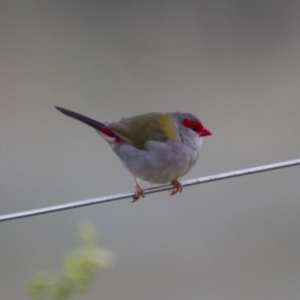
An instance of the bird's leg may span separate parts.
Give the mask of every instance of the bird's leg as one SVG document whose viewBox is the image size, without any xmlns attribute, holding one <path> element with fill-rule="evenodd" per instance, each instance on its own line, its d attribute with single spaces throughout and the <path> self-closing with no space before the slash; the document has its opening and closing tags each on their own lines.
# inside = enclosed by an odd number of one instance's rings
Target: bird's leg
<svg viewBox="0 0 300 300">
<path fill-rule="evenodd" d="M 179 192 L 180 194 L 183 188 L 182 184 L 176 179 L 172 181 L 171 180 L 171 185 L 173 185 L 173 189 L 171 191 L 170 196 L 171 196 Z"/>
<path fill-rule="evenodd" d="M 140 186 L 139 185 L 137 181 L 136 177 L 134 177 L 135 187 L 136 192 L 135 193 L 133 197 L 133 200 L 130 202 L 132 203 L 136 202 L 140 197 L 145 197 L 144 192 Z"/>
</svg>

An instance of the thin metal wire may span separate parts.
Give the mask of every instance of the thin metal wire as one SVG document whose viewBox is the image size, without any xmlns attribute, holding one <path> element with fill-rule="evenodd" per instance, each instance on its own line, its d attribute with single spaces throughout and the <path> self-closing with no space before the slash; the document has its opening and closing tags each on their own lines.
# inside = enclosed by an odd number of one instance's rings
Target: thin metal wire
<svg viewBox="0 0 300 300">
<path fill-rule="evenodd" d="M 129 192 L 107 196 L 96 198 L 78 201 L 70 203 L 41 208 L 20 212 L 8 214 L 0 216 L 0 222 L 27 217 L 65 210 L 86 206 L 119 200 L 132 197 L 134 194 L 134 192 Z M 299 165 L 300 163 L 300 159 L 293 160 L 282 162 L 266 165 L 224 173 L 188 180 L 182 182 L 182 186 L 189 186 L 231 178 L 241 176 L 283 168 Z M 146 189 L 144 191 L 145 194 L 150 194 L 172 189 L 171 188 L 171 185 L 165 185 Z"/>
</svg>

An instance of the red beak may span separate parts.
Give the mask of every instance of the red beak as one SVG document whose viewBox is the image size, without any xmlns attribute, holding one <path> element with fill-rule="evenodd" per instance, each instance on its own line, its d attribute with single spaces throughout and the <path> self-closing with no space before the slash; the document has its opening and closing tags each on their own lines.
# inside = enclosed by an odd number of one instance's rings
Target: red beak
<svg viewBox="0 0 300 300">
<path fill-rule="evenodd" d="M 212 135 L 211 131 L 210 131 L 206 128 L 204 126 L 200 133 L 201 138 L 202 137 L 204 136 L 208 136 Z"/>
</svg>

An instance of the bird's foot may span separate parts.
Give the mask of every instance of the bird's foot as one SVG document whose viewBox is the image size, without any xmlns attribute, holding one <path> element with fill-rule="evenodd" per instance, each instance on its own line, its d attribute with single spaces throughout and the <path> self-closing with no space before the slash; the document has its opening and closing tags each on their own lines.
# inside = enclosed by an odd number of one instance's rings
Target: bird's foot
<svg viewBox="0 0 300 300">
<path fill-rule="evenodd" d="M 171 180 L 171 185 L 173 185 L 173 189 L 171 191 L 170 196 L 174 195 L 179 192 L 180 193 L 182 192 L 183 188 L 182 184 L 176 179 L 172 181 Z"/>
<path fill-rule="evenodd" d="M 132 197 L 133 199 L 132 198 L 131 203 L 133 203 L 137 201 L 137 199 L 138 201 L 140 197 L 145 197 L 144 191 L 143 190 L 139 185 L 137 182 L 136 178 L 134 178 L 135 182 L 135 191 L 136 189 L 134 196 Z"/>
</svg>

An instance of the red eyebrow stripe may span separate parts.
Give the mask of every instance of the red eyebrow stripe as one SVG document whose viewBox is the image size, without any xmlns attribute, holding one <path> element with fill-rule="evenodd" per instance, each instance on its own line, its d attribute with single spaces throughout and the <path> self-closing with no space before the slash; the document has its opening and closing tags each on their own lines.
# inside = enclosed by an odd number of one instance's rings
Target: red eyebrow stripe
<svg viewBox="0 0 300 300">
<path fill-rule="evenodd" d="M 199 122 L 190 120 L 186 118 L 184 118 L 183 121 L 183 125 L 190 128 L 193 127 L 197 127 L 199 132 L 200 131 L 203 129 L 203 125 L 200 123 Z"/>
</svg>

